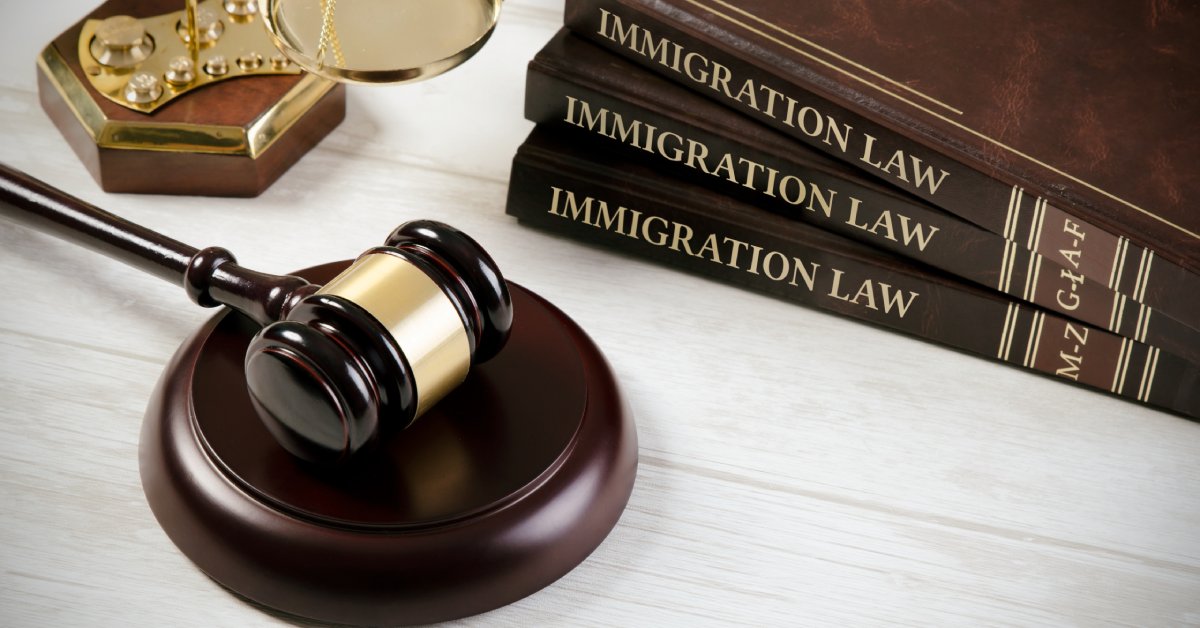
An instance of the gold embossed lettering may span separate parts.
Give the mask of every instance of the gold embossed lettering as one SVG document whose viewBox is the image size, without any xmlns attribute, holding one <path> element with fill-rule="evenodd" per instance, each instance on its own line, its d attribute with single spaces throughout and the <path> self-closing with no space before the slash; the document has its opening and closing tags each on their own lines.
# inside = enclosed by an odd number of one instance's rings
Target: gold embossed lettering
<svg viewBox="0 0 1200 628">
<path fill-rule="evenodd" d="M 738 265 L 738 260 L 740 252 L 748 248 L 748 243 L 729 237 L 724 237 L 723 242 L 731 245 L 731 248 L 729 260 L 726 265 L 730 267 L 740 269 Z"/>
<path fill-rule="evenodd" d="M 935 226 L 930 226 L 927 235 L 924 230 L 926 226 L 921 223 L 913 221 L 910 229 L 910 219 L 906 216 L 902 214 L 897 214 L 901 224 L 901 229 L 903 240 L 905 246 L 910 246 L 915 237 L 919 251 L 924 251 L 935 233 L 940 229 Z"/>
<path fill-rule="evenodd" d="M 755 88 L 755 83 L 751 80 L 745 80 L 743 84 L 742 88 L 734 98 L 738 101 L 743 103 L 755 110 L 758 111 L 759 107 L 757 101 L 757 94 Z"/>
<path fill-rule="evenodd" d="M 721 263 L 719 252 L 719 244 L 716 233 L 708 235 L 700 249 L 695 254 L 696 257 L 703 257 L 707 254 L 709 260 L 715 263 Z"/>
<path fill-rule="evenodd" d="M 688 139 L 687 142 L 688 147 L 686 165 L 689 167 L 700 170 L 706 174 L 712 174 L 708 169 L 705 160 L 708 155 L 708 149 L 706 145 L 694 140 Z"/>
<path fill-rule="evenodd" d="M 680 251 L 682 246 L 682 251 L 692 256 L 695 256 L 691 248 L 691 239 L 694 234 L 693 229 L 689 226 L 675 221 L 671 241 L 669 248 L 673 250 Z"/>
<path fill-rule="evenodd" d="M 682 148 L 683 138 L 677 134 L 672 132 L 659 133 L 656 145 L 657 153 L 667 160 L 677 162 L 683 159 L 684 152 Z M 677 145 L 670 149 L 666 149 L 666 144 L 668 140 Z"/>
<path fill-rule="evenodd" d="M 1081 230 L 1079 225 L 1069 219 L 1064 219 L 1064 224 L 1063 231 L 1078 238 L 1079 242 L 1085 240 L 1085 233 Z"/>
<path fill-rule="evenodd" d="M 1064 351 L 1060 351 L 1059 357 L 1066 365 L 1056 369 L 1055 374 L 1061 376 L 1077 381 L 1078 380 L 1082 359 L 1081 355 L 1070 354 Z"/>
<path fill-rule="evenodd" d="M 1054 374 L 1077 381 L 1083 358 L 1081 350 L 1086 344 L 1088 337 L 1089 329 L 1085 327 L 1081 330 L 1070 323 L 1066 323 L 1063 338 L 1069 341 L 1074 340 L 1074 345 L 1071 352 L 1060 350 L 1059 357 L 1064 365 L 1057 369 Z"/>
<path fill-rule="evenodd" d="M 669 238 L 667 230 L 670 226 L 669 221 L 659 216 L 649 216 L 642 222 L 641 239 L 655 246 L 664 246 Z M 662 229 L 652 233 L 652 229 L 651 225 L 656 222 L 662 223 Z"/>
<path fill-rule="evenodd" d="M 708 59 L 699 53 L 693 52 L 689 52 L 684 57 L 683 65 L 686 76 L 696 82 L 701 83 L 707 83 L 709 77 L 708 68 Z M 695 67 L 697 60 L 699 64 L 699 70 Z"/>
<path fill-rule="evenodd" d="M 939 169 L 940 173 L 935 180 L 933 172 L 934 167 L 924 165 L 921 159 L 914 155 L 909 155 L 911 160 L 915 178 L 915 185 L 918 189 L 924 185 L 928 185 L 930 195 L 935 194 L 938 188 L 949 174 L 946 170 Z"/>
</svg>

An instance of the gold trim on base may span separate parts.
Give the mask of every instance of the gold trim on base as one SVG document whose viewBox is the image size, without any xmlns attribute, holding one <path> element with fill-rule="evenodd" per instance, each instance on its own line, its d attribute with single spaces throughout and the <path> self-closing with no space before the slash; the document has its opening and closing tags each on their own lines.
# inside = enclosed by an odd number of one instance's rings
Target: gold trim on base
<svg viewBox="0 0 1200 628">
<path fill-rule="evenodd" d="M 152 121 L 142 122 L 116 121 L 107 117 L 52 43 L 44 49 L 37 59 L 37 66 L 54 86 L 96 144 L 102 148 L 174 152 L 243 155 L 254 159 L 270 148 L 273 143 L 337 85 L 333 82 L 310 74 L 305 76 L 278 102 L 267 109 L 247 127 L 175 123 L 167 124 Z"/>
</svg>

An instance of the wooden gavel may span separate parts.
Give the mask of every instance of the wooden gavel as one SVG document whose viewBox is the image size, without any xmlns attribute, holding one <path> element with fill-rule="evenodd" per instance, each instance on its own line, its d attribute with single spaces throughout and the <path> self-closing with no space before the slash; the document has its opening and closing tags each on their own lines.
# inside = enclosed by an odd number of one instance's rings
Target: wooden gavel
<svg viewBox="0 0 1200 628">
<path fill-rule="evenodd" d="M 487 252 L 463 232 L 436 221 L 409 221 L 392 232 L 383 246 L 370 249 L 323 287 L 298 277 L 273 275 L 242 268 L 228 250 L 216 246 L 199 250 L 108 213 L 21 172 L 0 164 L 0 214 L 87 247 L 183 287 L 192 301 L 204 307 L 229 306 L 263 325 L 248 346 L 245 358 L 247 388 L 255 410 L 279 444 L 300 458 L 319 463 L 339 463 L 379 438 L 382 427 L 403 429 L 465 379 L 470 366 L 490 359 L 505 345 L 512 323 L 512 305 L 504 278 Z"/>
</svg>

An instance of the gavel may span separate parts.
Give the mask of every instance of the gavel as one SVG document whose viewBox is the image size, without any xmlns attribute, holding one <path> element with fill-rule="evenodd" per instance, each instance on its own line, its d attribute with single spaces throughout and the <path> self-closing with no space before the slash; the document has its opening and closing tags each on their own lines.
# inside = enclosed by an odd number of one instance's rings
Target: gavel
<svg viewBox="0 0 1200 628">
<path fill-rule="evenodd" d="M 0 214 L 92 249 L 183 287 L 192 301 L 204 307 L 229 306 L 262 325 L 245 353 L 246 388 L 256 412 L 277 442 L 296 457 L 318 464 L 338 464 L 377 441 L 383 432 L 406 427 L 466 378 L 469 368 L 496 355 L 505 344 L 512 326 L 512 306 L 506 283 L 493 260 L 475 240 L 449 225 L 427 220 L 407 222 L 393 231 L 382 246 L 370 249 L 322 287 L 295 276 L 266 274 L 241 267 L 229 251 L 221 247 L 195 248 L 111 214 L 0 163 Z"/>
</svg>

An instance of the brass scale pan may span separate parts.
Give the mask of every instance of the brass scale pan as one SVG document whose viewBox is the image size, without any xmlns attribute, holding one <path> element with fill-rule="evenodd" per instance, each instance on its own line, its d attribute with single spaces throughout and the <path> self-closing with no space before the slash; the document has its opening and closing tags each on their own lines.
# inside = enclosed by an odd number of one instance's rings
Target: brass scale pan
<svg viewBox="0 0 1200 628">
<path fill-rule="evenodd" d="M 431 77 L 457 66 L 475 54 L 488 39 L 498 18 L 502 0 L 266 0 L 262 13 L 268 31 L 277 47 L 289 58 L 307 71 L 332 80 L 353 83 L 404 83 Z"/>
</svg>

